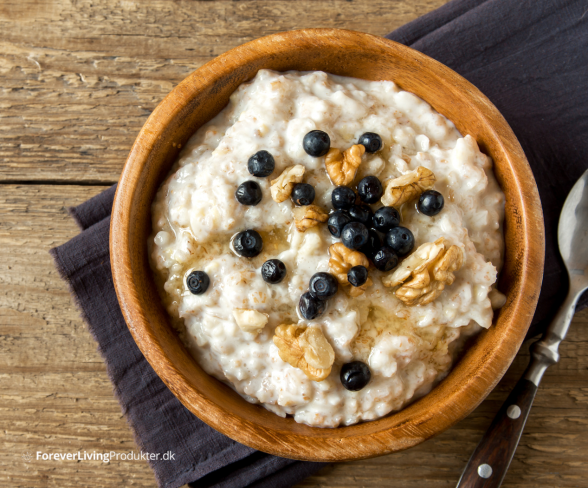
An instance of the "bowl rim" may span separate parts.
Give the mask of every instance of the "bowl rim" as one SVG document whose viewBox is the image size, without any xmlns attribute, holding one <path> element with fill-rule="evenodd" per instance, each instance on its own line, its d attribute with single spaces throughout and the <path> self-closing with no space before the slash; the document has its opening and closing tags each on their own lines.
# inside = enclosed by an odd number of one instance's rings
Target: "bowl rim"
<svg viewBox="0 0 588 488">
<path fill-rule="evenodd" d="M 543 271 L 544 249 L 543 216 L 535 180 L 521 147 L 506 121 L 490 101 L 472 84 L 442 64 L 415 50 L 387 39 L 359 32 L 339 29 L 302 29 L 263 37 L 238 46 L 208 62 L 189 75 L 170 92 L 151 114 L 139 133 L 122 171 L 113 206 L 110 233 L 110 250 L 113 281 L 124 318 L 137 345 L 157 374 L 180 401 L 199 418 L 218 431 L 239 442 L 268 453 L 289 458 L 314 461 L 345 461 L 376 456 L 408 448 L 443 431 L 473 411 L 496 385 L 516 355 L 531 321 L 539 295 Z M 399 411 L 370 422 L 332 429 L 302 426 L 285 429 L 265 426 L 219 406 L 193 384 L 170 360 L 152 332 L 150 320 L 143 312 L 136 283 L 133 279 L 130 240 L 133 225 L 129 209 L 150 152 L 158 143 L 163 130 L 181 111 L 183 106 L 178 100 L 196 96 L 206 86 L 213 84 L 237 62 L 241 64 L 249 63 L 262 53 L 291 46 L 293 41 L 305 43 L 315 48 L 342 41 L 390 50 L 399 56 L 406 56 L 462 87 L 464 94 L 485 119 L 505 154 L 517 183 L 515 196 L 520 205 L 514 209 L 518 214 L 517 223 L 524 232 L 520 261 L 522 268 L 521 287 L 517 296 L 509 296 L 510 333 L 501 335 L 493 332 L 494 327 L 482 334 L 489 347 L 481 364 L 468 374 L 461 390 L 439 392 L 443 382 L 424 398 L 433 397 L 440 412 L 415 408 L 420 400 Z M 463 359 L 451 368 L 459 369 Z M 373 428 L 355 428 L 370 424 Z"/>
</svg>

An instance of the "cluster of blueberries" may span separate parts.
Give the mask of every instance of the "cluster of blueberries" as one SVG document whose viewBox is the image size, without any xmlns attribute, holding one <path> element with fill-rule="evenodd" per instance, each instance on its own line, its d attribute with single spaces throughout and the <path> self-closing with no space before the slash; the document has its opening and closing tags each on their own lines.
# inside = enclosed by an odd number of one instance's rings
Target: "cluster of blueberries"
<svg viewBox="0 0 588 488">
<path fill-rule="evenodd" d="M 368 257 L 377 269 L 386 272 L 397 266 L 399 257 L 407 255 L 414 248 L 414 236 L 410 230 L 400 225 L 400 214 L 396 208 L 384 206 L 373 212 L 369 205 L 379 202 L 383 194 L 383 185 L 376 176 L 367 176 L 358 183 L 357 194 L 349 187 L 339 186 L 332 191 L 332 203 L 335 210 L 329 217 L 327 224 L 330 233 L 340 239 L 347 248 L 360 251 Z M 320 272 L 313 275 L 309 283 L 309 290 L 302 294 L 299 303 L 300 314 L 307 320 L 312 320 L 325 312 L 327 300 L 335 295 L 338 289 L 337 279 L 330 273 Z M 350 391 L 358 391 L 369 383 L 371 374 L 368 366 L 359 360 L 343 365 L 340 376 L 343 386 Z M 259 255 L 263 246 L 262 238 L 256 230 L 249 229 L 234 235 L 231 246 L 238 255 L 250 258 Z M 314 157 L 326 156 L 330 148 L 330 139 L 326 131 L 314 130 L 304 136 L 303 145 L 305 152 Z M 260 150 L 248 159 L 248 171 L 255 177 L 267 177 L 275 170 L 275 160 L 267 150 Z M 240 184 L 235 193 L 236 200 L 242 205 L 255 206 L 263 199 L 260 185 L 252 179 Z M 417 206 L 420 212 L 429 216 L 437 215 L 444 207 L 443 196 L 432 189 L 421 193 Z M 277 259 L 270 259 L 262 265 L 261 274 L 266 283 L 275 284 L 282 282 L 287 273 L 285 264 Z M 298 183 L 293 187 L 291 197 L 295 205 L 302 206 L 311 205 L 315 198 L 315 189 L 310 184 Z M 192 271 L 187 278 L 187 287 L 192 294 L 202 294 L 208 289 L 210 281 L 205 271 Z M 367 153 L 375 153 L 384 146 L 379 134 L 368 132 L 359 137 L 358 143 L 364 146 Z M 366 283 L 369 271 L 363 266 L 354 266 L 348 273 L 349 284 L 358 287 Z M 356 203 L 358 195 L 362 203 Z"/>
<path fill-rule="evenodd" d="M 376 176 L 367 176 L 360 181 L 358 187 L 358 195 L 362 203 L 356 205 L 356 194 L 351 188 L 344 186 L 335 187 L 332 194 L 332 203 L 335 210 L 330 216 L 327 223 L 329 230 L 333 236 L 340 237 L 343 244 L 349 249 L 358 250 L 367 256 L 378 270 L 386 272 L 397 266 L 399 257 L 403 257 L 412 251 L 415 242 L 412 232 L 407 228 L 400 226 L 400 214 L 396 208 L 389 206 L 383 206 L 373 212 L 369 205 L 378 202 L 383 194 L 382 184 Z M 443 195 L 433 190 L 428 190 L 421 194 L 417 206 L 419 212 L 429 216 L 437 215 L 444 206 Z"/>
<path fill-rule="evenodd" d="M 400 213 L 392 206 L 383 206 L 373 212 L 370 205 L 379 202 L 383 194 L 383 185 L 376 176 L 367 176 L 360 181 L 357 188 L 357 194 L 348 186 L 337 186 L 332 193 L 332 204 L 335 210 L 329 217 L 327 224 L 329 230 L 332 235 L 339 238 L 348 249 L 360 251 L 367 256 L 378 270 L 386 272 L 397 266 L 399 259 L 412 251 L 415 241 L 412 232 L 407 228 L 400 226 Z M 320 301 L 324 299 L 313 293 L 312 289 L 301 297 L 299 309 L 302 315 L 309 320 L 317 317 L 326 308 Z M 443 196 L 438 192 L 430 190 L 422 194 L 417 205 L 420 212 L 430 216 L 438 214 L 444 206 Z M 305 138 L 305 150 L 307 137 L 312 139 L 309 145 L 316 154 L 327 154 L 329 147 L 328 135 L 321 131 L 312 131 Z M 373 133 L 364 133 L 358 142 L 366 147 L 366 152 L 373 153 L 383 148 L 380 135 Z M 362 286 L 368 279 L 368 270 L 363 266 L 355 266 L 348 272 L 348 280 L 352 286 Z M 358 195 L 361 203 L 357 203 Z"/>
</svg>

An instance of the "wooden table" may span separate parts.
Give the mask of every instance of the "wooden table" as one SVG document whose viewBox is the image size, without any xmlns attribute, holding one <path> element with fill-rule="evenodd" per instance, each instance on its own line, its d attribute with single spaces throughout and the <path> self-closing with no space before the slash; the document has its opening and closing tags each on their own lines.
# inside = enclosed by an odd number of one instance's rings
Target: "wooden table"
<svg viewBox="0 0 588 488">
<path fill-rule="evenodd" d="M 341 27 L 382 35 L 446 2 L 442 0 L 330 0 L 170 1 L 58 0 L 41 2 L 32 0 L 4 0 L 0 5 L 0 422 L 0 486 L 15 487 L 70 487 L 157 486 L 145 461 L 81 462 L 36 460 L 36 452 L 128 452 L 136 449 L 132 434 L 115 399 L 101 358 L 47 252 L 79 233 L 64 208 L 81 203 L 116 182 L 132 142 L 151 111 L 175 84 L 214 56 L 261 35 L 303 27 Z M 561 362 L 547 372 L 505 485 L 509 487 L 575 487 L 588 485 L 588 313 L 579 313 L 563 347 Z M 526 344 L 502 382 L 474 413 L 444 434 L 408 451 L 371 460 L 329 466 L 301 484 L 305 487 L 453 487 L 474 447 L 528 361 Z M 28 452 L 34 458 L 28 463 L 23 456 Z"/>
</svg>

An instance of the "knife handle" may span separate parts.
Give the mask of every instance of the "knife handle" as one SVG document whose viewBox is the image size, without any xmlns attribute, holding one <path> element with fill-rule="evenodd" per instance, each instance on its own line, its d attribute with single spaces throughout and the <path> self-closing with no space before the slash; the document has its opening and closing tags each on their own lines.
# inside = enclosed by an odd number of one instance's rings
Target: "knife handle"
<svg viewBox="0 0 588 488">
<path fill-rule="evenodd" d="M 458 483 L 457 488 L 497 488 L 501 485 L 516 450 L 538 388 L 534 383 L 523 377 L 519 381 L 499 411 L 492 423 L 475 450 L 467 464 Z"/>
</svg>

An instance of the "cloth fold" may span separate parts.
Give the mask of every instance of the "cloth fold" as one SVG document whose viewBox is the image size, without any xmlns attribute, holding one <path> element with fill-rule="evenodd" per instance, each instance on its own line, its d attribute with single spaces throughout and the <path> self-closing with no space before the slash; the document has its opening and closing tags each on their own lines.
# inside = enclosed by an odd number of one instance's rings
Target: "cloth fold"
<svg viewBox="0 0 588 488">
<path fill-rule="evenodd" d="M 588 166 L 588 92 L 584 89 L 588 75 L 588 5 L 583 1 L 454 0 L 443 7 L 398 29 L 387 37 L 417 49 L 451 67 L 481 89 L 504 115 L 522 144 L 536 178 L 544 210 L 547 240 L 544 282 L 531 334 L 541 330 L 550 320 L 565 294 L 567 277 L 557 250 L 556 234 L 558 216 L 569 189 Z M 301 462 L 275 457 L 238 444 L 210 428 L 184 408 L 158 377 L 139 351 L 124 322 L 113 287 L 108 246 L 110 218 L 115 186 L 69 211 L 82 230 L 78 236 L 51 251 L 60 274 L 69 285 L 73 296 L 98 345 L 122 409 L 135 435 L 137 444 L 143 452 L 160 453 L 160 459 L 149 461 L 160 487 L 175 488 L 187 483 L 197 488 L 288 488 L 320 469 L 324 464 Z M 173 460 L 161 459 L 167 451 L 175 455 Z M 588 298 L 585 294 L 577 309 L 586 306 Z"/>
</svg>

